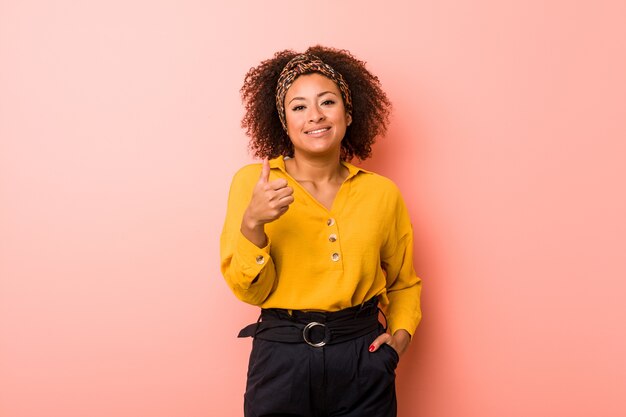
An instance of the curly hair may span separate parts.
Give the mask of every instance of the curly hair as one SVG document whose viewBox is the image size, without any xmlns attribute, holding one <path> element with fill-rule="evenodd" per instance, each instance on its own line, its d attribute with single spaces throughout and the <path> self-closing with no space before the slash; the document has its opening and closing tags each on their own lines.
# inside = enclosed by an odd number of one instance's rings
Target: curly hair
<svg viewBox="0 0 626 417">
<path fill-rule="evenodd" d="M 391 103 L 382 89 L 378 78 L 365 68 L 365 62 L 358 60 L 348 51 L 318 45 L 308 48 L 305 53 L 317 56 L 341 74 L 350 88 L 352 95 L 352 123 L 347 129 L 341 144 L 341 160 L 348 161 L 356 157 L 363 161 L 371 156 L 371 148 L 377 137 L 385 135 L 391 110 Z M 291 50 L 284 50 L 274 54 L 273 58 L 263 61 L 256 67 L 251 68 L 245 76 L 244 84 L 240 91 L 245 107 L 245 114 L 240 124 L 250 138 L 249 148 L 254 155 L 261 158 L 274 158 L 281 155 L 293 157 L 294 149 L 289 137 L 283 128 L 277 111 L 275 98 L 277 83 L 282 70 L 291 59 L 300 54 Z"/>
</svg>

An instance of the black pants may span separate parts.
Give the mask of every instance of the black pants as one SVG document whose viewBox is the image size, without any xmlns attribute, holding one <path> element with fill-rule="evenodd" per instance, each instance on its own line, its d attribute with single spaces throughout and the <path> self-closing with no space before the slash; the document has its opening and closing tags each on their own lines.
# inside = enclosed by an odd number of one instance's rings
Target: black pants
<svg viewBox="0 0 626 417">
<path fill-rule="evenodd" d="M 395 370 L 399 357 L 393 348 L 384 343 L 375 353 L 367 351 L 372 341 L 383 332 L 382 324 L 379 330 L 345 342 L 316 348 L 304 343 L 283 343 L 254 338 L 250 358 L 244 406 L 245 417 L 297 417 L 320 417 L 324 416 L 361 417 L 396 417 Z"/>
</svg>

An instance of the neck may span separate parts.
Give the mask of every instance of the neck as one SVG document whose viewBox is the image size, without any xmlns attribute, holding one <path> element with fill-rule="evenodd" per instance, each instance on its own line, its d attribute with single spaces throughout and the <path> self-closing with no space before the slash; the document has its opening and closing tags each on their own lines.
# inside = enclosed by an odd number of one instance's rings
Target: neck
<svg viewBox="0 0 626 417">
<path fill-rule="evenodd" d="M 346 168 L 342 165 L 339 157 L 327 158 L 308 158 L 297 154 L 290 160 L 289 167 L 289 174 L 299 181 L 326 182 L 337 181 L 342 182 L 345 177 L 345 172 Z"/>
</svg>

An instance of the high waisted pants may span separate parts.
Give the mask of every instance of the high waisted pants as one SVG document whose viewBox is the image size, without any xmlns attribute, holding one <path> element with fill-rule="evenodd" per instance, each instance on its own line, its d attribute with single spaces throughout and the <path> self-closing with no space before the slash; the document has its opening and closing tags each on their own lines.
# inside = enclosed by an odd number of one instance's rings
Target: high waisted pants
<svg viewBox="0 0 626 417">
<path fill-rule="evenodd" d="M 398 354 L 391 346 L 384 344 L 375 352 L 368 352 L 369 345 L 383 331 L 382 326 L 379 330 L 346 342 L 316 348 L 304 343 L 283 343 L 254 338 L 250 358 L 246 391 L 244 398 L 245 417 L 324 417 L 328 416 L 357 417 L 396 417 L 395 371 L 398 361 Z"/>
</svg>

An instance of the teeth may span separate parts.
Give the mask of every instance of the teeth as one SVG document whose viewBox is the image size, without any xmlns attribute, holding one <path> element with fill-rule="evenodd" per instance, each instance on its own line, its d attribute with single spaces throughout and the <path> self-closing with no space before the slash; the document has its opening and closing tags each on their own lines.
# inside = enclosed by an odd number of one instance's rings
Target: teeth
<svg viewBox="0 0 626 417">
<path fill-rule="evenodd" d="M 309 134 L 315 134 L 323 132 L 328 130 L 330 128 L 324 128 L 320 129 L 307 132 Z"/>
</svg>

